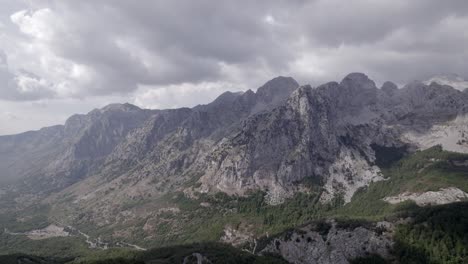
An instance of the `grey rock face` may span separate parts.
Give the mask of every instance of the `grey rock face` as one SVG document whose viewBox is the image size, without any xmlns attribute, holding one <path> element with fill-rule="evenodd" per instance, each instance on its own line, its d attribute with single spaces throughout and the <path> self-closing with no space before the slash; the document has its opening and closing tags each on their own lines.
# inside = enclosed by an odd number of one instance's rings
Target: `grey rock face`
<svg viewBox="0 0 468 264">
<path fill-rule="evenodd" d="M 398 89 L 397 85 L 392 82 L 387 81 L 387 82 L 384 83 L 381 88 L 382 91 L 389 96 L 393 96 L 397 91 Z"/>
<path fill-rule="evenodd" d="M 231 194 L 244 194 L 249 190 L 261 189 L 267 191 L 275 204 L 295 191 L 305 178 L 324 185 L 323 202 L 338 194 L 344 194 L 345 201 L 349 201 L 356 189 L 382 178 L 375 162 L 375 153 L 372 146 L 400 147 L 408 144 L 416 148 L 415 141 L 403 141 L 403 135 L 410 132 L 424 133 L 437 124 L 447 122 L 468 112 L 468 94 L 440 84 L 411 83 L 400 89 L 388 82 L 380 89 L 363 73 L 351 73 L 340 82 L 330 82 L 315 88 L 299 85 L 290 77 L 278 77 L 266 83 L 255 92 L 249 90 L 243 93 L 225 93 L 208 105 L 168 110 L 145 110 L 128 104 L 107 106 L 84 115 L 72 116 L 64 125 L 13 136 L 0 137 L 0 179 L 25 179 L 31 190 L 72 192 L 81 206 L 92 208 L 97 202 L 115 204 L 126 199 L 145 199 L 169 192 L 186 190 L 188 182 L 197 186 L 193 191 L 212 192 L 221 191 Z"/>
<path fill-rule="evenodd" d="M 433 84 L 429 86 L 419 83 L 412 83 L 399 90 L 393 83 L 386 83 L 381 91 L 365 74 L 353 73 L 344 78 L 341 83 L 331 82 L 315 88 L 304 86 L 293 92 L 287 102 L 267 112 L 253 116 L 243 122 L 242 128 L 215 146 L 204 162 L 208 167 L 201 179 L 204 191 L 220 191 L 232 194 L 243 194 L 250 189 L 260 189 L 285 195 L 294 190 L 298 183 L 307 178 L 312 178 L 325 184 L 326 192 L 323 197 L 324 202 L 339 193 L 344 195 L 345 201 L 349 201 L 358 188 L 377 180 L 382 180 L 379 169 L 374 166 L 375 154 L 370 145 L 403 147 L 402 135 L 403 131 L 426 131 L 435 124 L 446 121 L 466 112 L 468 100 L 464 94 L 450 87 Z"/>
<path fill-rule="evenodd" d="M 75 115 L 69 118 L 64 125 L 30 132 L 14 136 L 0 137 L 0 166 L 5 169 L 0 179 L 13 181 L 28 178 L 27 184 L 43 191 L 61 189 L 92 175 L 99 174 L 106 178 L 115 178 L 125 175 L 129 177 L 128 171 L 135 170 L 156 176 L 182 174 L 184 169 L 193 164 L 200 152 L 206 152 L 208 147 L 234 130 L 241 120 L 257 112 L 264 111 L 284 101 L 292 90 L 299 86 L 292 78 L 278 77 L 268 82 L 255 93 L 250 90 L 244 93 L 225 93 L 211 104 L 199 106 L 192 109 L 185 108 L 170 110 L 144 110 L 129 104 L 115 104 L 99 109 L 94 110 L 85 115 Z"/>
<path fill-rule="evenodd" d="M 396 196 L 385 197 L 383 200 L 392 204 L 400 203 L 404 201 L 411 200 L 415 202 L 418 206 L 435 205 L 446 204 L 468 200 L 468 194 L 458 188 L 454 187 L 449 187 L 447 188 L 442 188 L 438 191 L 431 191 L 420 193 L 402 193 Z"/>
<path fill-rule="evenodd" d="M 248 189 L 261 189 L 272 191 L 291 189 L 299 182 L 308 177 L 325 182 L 330 174 L 328 169 L 340 158 L 340 154 L 350 151 L 372 163 L 375 158 L 370 144 L 384 144 L 397 145 L 401 144 L 398 138 L 381 124 L 381 110 L 378 106 L 378 90 L 373 82 L 364 75 L 355 73 L 348 76 L 340 83 L 329 83 L 314 89 L 309 86 L 304 86 L 293 92 L 286 103 L 266 113 L 253 116 L 244 122 L 241 130 L 217 145 L 206 161 L 209 166 L 201 180 L 206 190 L 215 189 L 225 192 L 242 194 Z M 358 175 L 349 175 L 350 181 Z M 339 170 L 349 170 L 350 168 L 340 167 Z"/>
<path fill-rule="evenodd" d="M 289 262 L 299 264 L 346 264 L 353 259 L 366 256 L 370 254 L 376 254 L 386 258 L 390 257 L 390 250 L 393 244 L 391 237 L 391 233 L 378 233 L 371 228 L 362 227 L 350 228 L 347 229 L 338 227 L 336 223 L 332 222 L 328 230 L 324 230 L 316 231 L 313 226 L 309 226 L 302 228 L 298 231 L 294 231 L 275 239 L 264 249 L 259 253 L 274 253 L 279 254 Z"/>
<path fill-rule="evenodd" d="M 458 114 L 466 113 L 467 109 L 467 97 L 462 93 L 448 86 L 445 86 L 434 83 L 428 86 L 418 82 L 414 82 L 407 85 L 402 89 L 399 90 L 397 96 L 400 101 L 398 105 L 394 106 L 392 110 L 395 110 L 395 116 L 401 124 L 424 125 L 431 125 L 435 122 L 439 122 L 452 119 Z"/>
<path fill-rule="evenodd" d="M 139 108 L 125 103 L 124 105 L 111 105 L 100 110 L 94 110 L 86 115 L 76 115 L 69 118 L 63 126 L 57 126 L 29 132 L 14 136 L 0 137 L 0 155 L 4 161 L 9 163 L 4 165 L 10 169 L 2 174 L 0 179 L 8 178 L 18 180 L 26 178 L 25 184 L 43 191 L 65 187 L 83 178 L 101 165 L 104 160 L 130 131 L 137 127 L 151 115 L 152 111 L 139 109 Z"/>
<path fill-rule="evenodd" d="M 290 95 L 290 93 L 299 87 L 299 85 L 293 78 L 289 77 L 284 77 L 280 76 L 273 79 L 269 81 L 257 90 L 256 95 L 259 100 L 266 104 L 272 103 L 274 104 L 278 104 Z"/>
</svg>

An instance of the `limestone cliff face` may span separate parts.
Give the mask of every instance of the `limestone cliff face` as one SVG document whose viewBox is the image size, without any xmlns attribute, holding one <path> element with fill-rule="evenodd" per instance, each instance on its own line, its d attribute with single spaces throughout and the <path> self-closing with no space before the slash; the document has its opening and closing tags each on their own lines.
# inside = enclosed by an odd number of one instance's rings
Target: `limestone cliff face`
<svg viewBox="0 0 468 264">
<path fill-rule="evenodd" d="M 216 146 L 213 151 L 207 158 L 208 169 L 201 179 L 205 190 L 219 190 L 224 192 L 242 194 L 251 189 L 261 189 L 273 192 L 286 192 L 294 188 L 298 183 L 307 178 L 312 178 L 325 184 L 327 192 L 324 196 L 324 200 L 328 200 L 336 194 L 342 192 L 345 196 L 345 200 L 349 201 L 355 190 L 375 180 L 381 180 L 379 168 L 374 166 L 375 156 L 371 144 L 391 146 L 398 146 L 403 144 L 396 133 L 384 125 L 386 120 L 382 117 L 385 110 L 380 104 L 378 95 L 382 92 L 376 88 L 374 82 L 362 74 L 350 74 L 340 84 L 332 82 L 315 88 L 304 86 L 294 91 L 284 104 L 268 112 L 256 115 L 244 121 L 240 131 L 235 133 Z"/>
<path fill-rule="evenodd" d="M 150 110 L 143 110 L 135 106 L 129 104 L 117 105 L 110 105 L 102 109 L 93 111 L 86 115 L 72 117 L 68 120 L 63 128 L 64 132 L 64 136 L 62 143 L 65 147 L 65 151 L 61 153 L 59 157 L 52 161 L 44 168 L 43 173 L 46 178 L 51 178 L 53 187 L 63 188 L 83 179 L 99 170 L 104 164 L 105 160 L 126 137 L 131 131 L 140 126 L 154 113 Z"/>
<path fill-rule="evenodd" d="M 375 153 L 372 146 L 401 147 L 406 144 L 420 146 L 429 140 L 420 143 L 413 133 L 430 133 L 432 129 L 459 116 L 458 121 L 466 113 L 468 101 L 466 95 L 452 88 L 434 83 L 428 86 L 421 83 L 412 83 L 399 90 L 393 83 L 388 82 L 380 89 L 364 74 L 354 73 L 345 77 L 341 83 L 331 82 L 315 88 L 304 86 L 294 91 L 285 103 L 270 111 L 251 117 L 243 122 L 241 129 L 216 145 L 205 161 L 208 167 L 201 179 L 204 191 L 216 190 L 231 193 L 243 194 L 249 189 L 262 189 L 269 192 L 286 194 L 295 188 L 299 182 L 307 178 L 312 178 L 317 182 L 323 182 L 325 189 L 321 200 L 326 201 L 339 194 L 343 195 L 345 202 L 349 202 L 355 191 L 371 182 L 383 179 L 375 161 Z M 454 135 L 449 139 L 442 140 L 442 133 L 438 132 L 429 144 L 443 144 L 456 150 L 463 150 L 463 133 L 466 129 L 466 123 L 454 121 L 454 125 L 448 128 Z"/>
<path fill-rule="evenodd" d="M 383 179 L 376 157 L 375 147 L 404 147 L 410 150 L 438 144 L 463 152 L 467 149 L 466 115 L 468 111 L 468 94 L 436 83 L 428 85 L 416 82 L 399 89 L 394 83 L 386 82 L 380 90 L 365 74 L 351 73 L 340 82 L 329 82 L 318 87 L 300 86 L 290 77 L 279 77 L 271 80 L 254 92 L 250 90 L 243 93 L 224 93 L 210 104 L 187 108 L 164 110 L 145 110 L 129 104 L 113 105 L 82 115 L 72 116 L 64 126 L 57 126 L 13 136 L 0 136 L 0 180 L 18 181 L 30 192 L 40 192 L 46 196 L 55 191 L 72 196 L 74 202 L 86 210 L 94 208 L 99 204 L 110 208 L 130 199 L 143 200 L 175 191 L 206 192 L 222 191 L 231 194 L 244 194 L 249 190 L 265 190 L 277 202 L 297 191 L 304 180 L 311 180 L 323 187 L 322 201 L 326 202 L 340 194 L 347 203 L 358 188 Z M 96 210 L 96 214 L 103 214 L 104 210 Z M 447 131 L 451 136 L 444 137 Z"/>
<path fill-rule="evenodd" d="M 384 223 L 378 223 L 380 231 L 376 232 L 376 226 L 362 227 L 341 227 L 335 222 L 321 224 L 320 229 L 313 225 L 306 226 L 295 231 L 291 231 L 279 237 L 272 240 L 265 248 L 261 250 L 260 254 L 271 253 L 275 253 L 280 255 L 290 263 L 303 264 L 346 264 L 355 258 L 368 256 L 372 253 L 386 258 L 390 258 L 390 250 L 393 245 L 391 230 L 383 229 Z"/>
</svg>

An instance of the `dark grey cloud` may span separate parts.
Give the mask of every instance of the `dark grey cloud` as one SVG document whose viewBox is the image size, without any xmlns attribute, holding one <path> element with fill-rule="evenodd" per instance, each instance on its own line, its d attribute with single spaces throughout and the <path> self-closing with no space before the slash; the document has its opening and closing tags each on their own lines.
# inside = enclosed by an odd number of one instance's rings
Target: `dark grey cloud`
<svg viewBox="0 0 468 264">
<path fill-rule="evenodd" d="M 305 82 L 317 82 L 343 75 L 350 71 L 363 70 L 374 74 L 379 78 L 403 81 L 449 70 L 462 74 L 465 68 L 467 36 L 464 29 L 467 22 L 468 2 L 461 0 L 446 1 L 430 0 L 406 1 L 402 0 L 374 1 L 358 0 L 345 2 L 337 0 L 293 1 L 189 1 L 185 0 L 165 1 L 137 1 L 111 0 L 97 1 L 49 1 L 39 2 L 28 11 L 12 16 L 12 20 L 22 32 L 25 39 L 30 38 L 48 56 L 55 56 L 69 67 L 63 73 L 79 72 L 73 79 L 66 76 L 52 76 L 50 82 L 62 87 L 58 94 L 71 90 L 70 96 L 103 95 L 135 91 L 139 85 L 170 85 L 186 83 L 233 81 L 251 83 L 249 72 L 255 69 L 267 75 L 287 74 L 298 77 Z"/>
<path fill-rule="evenodd" d="M 44 38 L 38 40 L 49 47 L 54 54 L 74 63 L 87 66 L 94 75 L 93 83 L 86 84 L 81 90 L 94 94 L 106 94 L 112 92 L 127 92 L 136 89 L 138 84 L 152 84 L 167 85 L 187 82 L 216 81 L 223 78 L 222 65 L 265 64 L 275 69 L 285 68 L 292 54 L 286 47 L 286 42 L 277 41 L 262 18 L 265 14 L 262 10 L 266 2 L 240 6 L 232 1 L 139 1 L 138 3 L 126 1 L 55 1 L 44 10 L 17 15 L 13 20 L 21 29 L 23 24 L 23 32 L 28 30 L 30 19 L 35 23 L 51 23 L 51 28 L 37 29 L 47 31 Z M 28 32 L 36 37 L 38 32 Z"/>
<path fill-rule="evenodd" d="M 296 16 L 297 20 L 297 24 L 301 26 L 301 31 L 305 32 L 319 44 L 323 45 L 362 44 L 379 42 L 389 35 L 398 30 L 404 29 L 416 33 L 427 32 L 431 33 L 433 29 L 442 20 L 448 17 L 455 16 L 466 16 L 468 12 L 468 5 L 466 1 L 460 0 L 448 1 L 424 0 L 404 1 L 400 0 L 390 1 L 377 1 L 357 0 L 344 2 L 336 0 L 322 1 L 314 1 L 306 3 L 300 10 L 300 14 Z"/>
<path fill-rule="evenodd" d="M 465 31 L 468 26 L 468 2 L 460 0 L 450 1 L 421 0 L 409 1 L 396 0 L 392 1 L 372 1 L 358 0 L 345 2 L 336 0 L 307 2 L 296 14 L 293 24 L 298 25 L 298 34 L 303 34 L 308 43 L 304 50 L 313 52 L 318 58 L 318 68 L 324 68 L 325 76 L 318 76 L 319 81 L 325 81 L 330 78 L 335 80 L 351 71 L 364 71 L 379 81 L 392 80 L 402 83 L 417 79 L 423 79 L 439 73 L 456 73 L 467 76 L 467 52 L 468 36 Z M 301 76 L 306 80 L 314 82 L 314 77 Z"/>
</svg>

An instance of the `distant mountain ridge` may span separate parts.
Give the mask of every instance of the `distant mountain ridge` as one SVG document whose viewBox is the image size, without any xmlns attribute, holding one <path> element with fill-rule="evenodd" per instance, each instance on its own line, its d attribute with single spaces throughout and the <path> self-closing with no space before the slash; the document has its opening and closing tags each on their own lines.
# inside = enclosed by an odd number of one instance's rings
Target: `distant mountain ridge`
<svg viewBox="0 0 468 264">
<path fill-rule="evenodd" d="M 437 83 L 441 85 L 447 85 L 452 87 L 458 90 L 463 91 L 467 89 L 468 89 L 468 81 L 464 78 L 458 75 L 454 74 L 448 74 L 444 75 L 440 74 L 442 75 L 437 75 L 429 79 L 424 82 L 425 84 L 429 85 L 433 82 Z"/>
</svg>

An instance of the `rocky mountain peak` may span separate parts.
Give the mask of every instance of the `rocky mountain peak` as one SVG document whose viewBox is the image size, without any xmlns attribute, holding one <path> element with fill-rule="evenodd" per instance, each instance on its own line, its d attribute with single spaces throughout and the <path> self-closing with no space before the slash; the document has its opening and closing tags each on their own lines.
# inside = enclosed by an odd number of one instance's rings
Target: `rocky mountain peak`
<svg viewBox="0 0 468 264">
<path fill-rule="evenodd" d="M 114 104 L 110 104 L 106 106 L 101 109 L 101 112 L 114 111 L 119 111 L 126 112 L 133 111 L 137 111 L 141 110 L 140 108 L 132 104 L 128 103 L 125 103 L 121 104 L 118 103 Z"/>
<path fill-rule="evenodd" d="M 115 120 L 124 119 L 132 119 L 130 116 L 136 117 L 136 119 L 140 119 L 140 116 L 147 116 L 144 110 L 134 105 L 127 103 L 121 104 L 118 103 L 114 104 L 110 104 L 100 109 L 95 109 L 86 114 L 76 114 L 67 119 L 65 123 L 65 134 L 72 136 L 80 135 L 80 131 L 83 131 L 100 120 L 107 119 Z"/>
<path fill-rule="evenodd" d="M 417 97 L 434 97 L 434 95 L 446 96 L 455 95 L 460 93 L 460 91 L 451 86 L 443 84 L 440 84 L 436 82 L 431 82 L 429 85 L 424 82 L 418 81 L 413 81 L 405 86 L 402 90 L 402 94 L 410 93 Z"/>
<path fill-rule="evenodd" d="M 362 108 L 375 104 L 377 100 L 377 94 L 378 90 L 376 86 L 374 81 L 370 80 L 367 75 L 360 73 L 351 73 L 344 78 L 338 86 L 337 90 L 335 90 L 332 96 L 341 110 L 345 113 L 354 115 L 361 111 Z"/>
<path fill-rule="evenodd" d="M 221 105 L 219 106 L 225 105 L 231 103 L 242 94 L 242 92 L 234 93 L 235 92 L 226 91 L 217 97 L 210 105 L 214 106 L 215 105 Z"/>
<path fill-rule="evenodd" d="M 345 88 L 358 89 L 360 90 L 365 89 L 375 89 L 376 87 L 375 82 L 368 78 L 368 76 L 362 73 L 350 73 L 341 81 L 340 85 Z"/>
<path fill-rule="evenodd" d="M 395 93 L 398 89 L 397 85 L 392 82 L 388 81 L 387 81 L 382 85 L 381 90 L 384 92 L 388 95 L 391 96 L 395 94 Z"/>
<path fill-rule="evenodd" d="M 293 91 L 299 87 L 299 84 L 291 77 L 287 77 L 279 76 L 267 82 L 257 90 L 256 94 L 259 99 L 260 97 L 263 101 L 268 102 L 274 101 L 274 99 L 280 97 L 284 99 L 286 97 Z"/>
<path fill-rule="evenodd" d="M 212 103 L 205 105 L 198 105 L 193 109 L 199 111 L 210 112 L 214 111 L 217 116 L 224 116 L 220 112 L 228 113 L 228 115 L 235 115 L 237 119 L 245 115 L 253 114 L 273 108 L 286 100 L 292 92 L 300 86 L 293 78 L 280 76 L 268 81 L 254 92 L 250 89 L 244 92 L 225 92 L 216 98 Z"/>
</svg>

